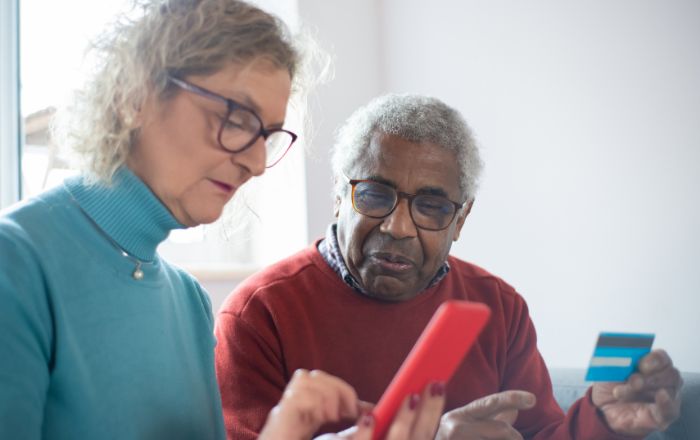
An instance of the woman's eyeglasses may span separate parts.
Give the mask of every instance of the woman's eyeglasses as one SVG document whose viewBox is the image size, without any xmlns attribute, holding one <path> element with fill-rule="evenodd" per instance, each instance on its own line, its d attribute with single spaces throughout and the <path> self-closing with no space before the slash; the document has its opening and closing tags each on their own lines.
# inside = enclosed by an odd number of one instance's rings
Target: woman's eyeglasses
<svg viewBox="0 0 700 440">
<path fill-rule="evenodd" d="M 408 199 L 410 215 L 415 225 L 419 228 L 432 231 L 438 231 L 447 228 L 451 223 L 459 210 L 463 207 L 464 203 L 456 203 L 442 196 L 427 194 L 410 194 L 398 191 L 389 185 L 370 180 L 363 180 L 351 179 L 345 176 L 352 189 L 351 195 L 353 208 L 357 212 L 368 217 L 380 219 L 389 216 L 396 208 L 401 198 Z"/>
<path fill-rule="evenodd" d="M 262 136 L 265 140 L 266 152 L 266 167 L 270 168 L 279 162 L 285 155 L 297 138 L 296 133 L 280 128 L 265 129 L 261 119 L 255 111 L 231 99 L 222 96 L 178 78 L 169 76 L 171 82 L 182 89 L 226 105 L 227 111 L 219 129 L 217 138 L 221 148 L 232 153 L 239 153 L 249 148 Z"/>
</svg>

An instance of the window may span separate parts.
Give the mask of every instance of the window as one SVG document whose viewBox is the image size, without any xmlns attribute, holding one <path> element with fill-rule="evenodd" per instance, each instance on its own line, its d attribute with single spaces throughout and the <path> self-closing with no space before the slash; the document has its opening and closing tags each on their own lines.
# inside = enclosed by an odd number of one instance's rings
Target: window
<svg viewBox="0 0 700 440">
<path fill-rule="evenodd" d="M 14 141 L 3 126 L 3 146 L 0 162 L 3 166 L 3 196 L 13 200 L 30 197 L 62 182 L 64 178 L 77 173 L 70 165 L 50 136 L 49 125 L 57 108 L 65 104 L 72 90 L 84 81 L 82 73 L 88 66 L 83 66 L 82 57 L 87 43 L 118 11 L 131 5 L 131 0 L 74 0 L 59 2 L 43 0 L 14 0 L 2 3 L 2 21 L 6 20 L 5 8 L 14 5 L 19 9 L 19 41 L 20 77 L 21 140 L 17 129 Z M 159 250 L 166 258 L 195 272 L 231 271 L 251 269 L 274 261 L 308 244 L 305 234 L 289 234 L 289 230 L 306 231 L 303 146 L 300 142 L 294 146 L 282 162 L 245 186 L 234 205 L 240 207 L 217 223 L 174 232 Z M 275 13 L 294 26 L 296 20 L 295 1 L 269 2 L 260 6 Z M 289 109 L 287 126 L 297 132 L 301 131 L 301 115 Z M 20 182 L 13 198 L 4 181 L 12 179 L 12 172 Z M 2 123 L 11 125 L 12 119 L 6 113 L 18 115 L 17 106 L 7 109 L 3 107 Z M 2 79 L 3 86 L 16 94 L 16 81 Z M 12 150 L 20 152 L 18 157 L 11 157 Z M 3 22 L 3 29 L 12 29 Z"/>
<path fill-rule="evenodd" d="M 17 0 L 0 1 L 0 49 L 0 187 L 0 209 L 10 205 L 19 199 L 19 170 L 17 165 L 19 161 L 19 118 L 18 77 L 19 73 L 18 62 L 18 13 Z"/>
</svg>

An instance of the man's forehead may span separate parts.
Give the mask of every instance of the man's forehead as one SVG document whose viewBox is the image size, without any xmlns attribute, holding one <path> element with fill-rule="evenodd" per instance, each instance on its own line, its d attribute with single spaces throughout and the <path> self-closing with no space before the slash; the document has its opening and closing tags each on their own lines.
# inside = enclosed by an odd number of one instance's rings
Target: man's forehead
<svg viewBox="0 0 700 440">
<path fill-rule="evenodd" d="M 426 142 L 414 142 L 394 135 L 380 134 L 375 134 L 366 149 L 359 157 L 352 171 L 353 175 L 348 177 L 355 179 L 368 179 L 375 180 L 398 187 L 409 184 L 412 188 L 400 188 L 405 191 L 418 191 L 436 193 L 443 193 L 457 198 L 460 194 L 460 172 L 454 152 L 434 143 Z"/>
</svg>

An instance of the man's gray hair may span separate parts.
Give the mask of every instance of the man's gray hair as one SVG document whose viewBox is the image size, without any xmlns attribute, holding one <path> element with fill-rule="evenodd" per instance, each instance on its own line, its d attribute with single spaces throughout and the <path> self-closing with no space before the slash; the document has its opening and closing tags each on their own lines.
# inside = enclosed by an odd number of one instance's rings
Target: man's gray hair
<svg viewBox="0 0 700 440">
<path fill-rule="evenodd" d="M 364 106 L 355 111 L 338 131 L 332 154 L 332 168 L 335 179 L 335 195 L 342 196 L 348 186 L 342 173 L 348 173 L 365 155 L 374 134 L 385 134 L 394 135 L 414 143 L 428 142 L 455 152 L 460 169 L 460 190 L 469 202 L 474 198 L 483 166 L 477 145 L 469 127 L 460 113 L 436 98 L 419 95 L 405 94 L 388 94 L 374 99 Z"/>
</svg>

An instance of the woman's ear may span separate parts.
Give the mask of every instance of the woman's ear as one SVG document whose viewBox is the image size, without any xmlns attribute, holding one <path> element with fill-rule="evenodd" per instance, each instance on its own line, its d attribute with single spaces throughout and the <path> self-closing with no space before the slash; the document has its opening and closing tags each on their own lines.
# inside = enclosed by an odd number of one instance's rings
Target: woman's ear
<svg viewBox="0 0 700 440">
<path fill-rule="evenodd" d="M 130 103 L 130 108 L 127 114 L 124 115 L 124 123 L 132 129 L 137 129 L 143 127 L 148 117 L 150 111 L 155 108 L 152 95 L 150 92 L 149 95 L 139 101 Z"/>
</svg>

